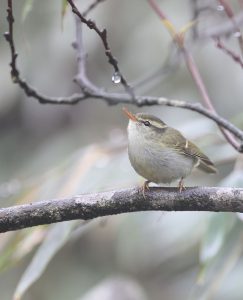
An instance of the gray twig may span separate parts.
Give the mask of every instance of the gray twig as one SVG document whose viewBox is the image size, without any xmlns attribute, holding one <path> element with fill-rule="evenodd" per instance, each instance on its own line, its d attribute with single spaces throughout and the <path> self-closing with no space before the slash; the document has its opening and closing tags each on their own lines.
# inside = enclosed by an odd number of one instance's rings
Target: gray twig
<svg viewBox="0 0 243 300">
<path fill-rule="evenodd" d="M 132 99 L 134 98 L 134 94 L 132 89 L 125 78 L 122 74 L 119 68 L 117 59 L 114 57 L 111 51 L 107 38 L 107 33 L 106 29 L 100 30 L 94 21 L 90 20 L 91 19 L 88 20 L 84 17 L 78 9 L 72 0 L 67 0 L 72 9 L 72 12 L 79 18 L 82 23 L 86 25 L 89 29 L 94 30 L 100 38 L 105 50 L 105 55 L 107 56 L 108 60 L 108 61 L 112 66 L 114 68 L 114 72 L 118 74 L 120 74 L 119 75 L 121 79 L 121 83 Z"/>
<path fill-rule="evenodd" d="M 228 20 L 223 23 L 222 23 L 212 26 L 209 28 L 202 30 L 198 35 L 200 39 L 210 38 L 221 37 L 227 37 L 234 33 L 235 31 L 235 26 L 242 26 L 243 22 L 243 12 L 240 12 L 240 13 L 234 16 L 232 20 Z M 234 22 L 231 21 L 233 20 Z"/>
<path fill-rule="evenodd" d="M 230 57 L 237 63 L 239 64 L 242 69 L 243 67 L 243 62 L 240 56 L 240 55 L 237 54 L 232 50 L 226 47 L 224 43 L 222 42 L 220 38 L 215 38 L 215 43 L 217 47 L 218 48 L 220 49 Z"/>
<path fill-rule="evenodd" d="M 187 109 L 197 112 L 209 118 L 222 127 L 229 131 L 240 140 L 241 144 L 237 149 L 239 152 L 243 152 L 243 131 L 236 127 L 232 123 L 207 109 L 203 108 L 199 103 L 190 103 L 179 100 L 173 100 L 162 97 L 145 96 L 133 95 L 133 100 L 130 94 L 122 93 L 116 93 L 108 92 L 98 87 L 87 78 L 85 68 L 85 54 L 82 48 L 81 31 L 81 27 L 79 27 L 77 19 L 76 20 L 76 41 L 75 46 L 79 47 L 77 57 L 79 61 L 78 72 L 76 79 L 82 90 L 82 93 L 76 93 L 67 97 L 52 97 L 41 94 L 21 77 L 20 72 L 17 67 L 17 53 L 15 47 L 13 35 L 13 27 L 14 21 L 12 4 L 12 0 L 8 0 L 7 17 L 9 29 L 4 35 L 10 47 L 11 59 L 10 65 L 13 82 L 19 85 L 23 89 L 27 96 L 37 99 L 39 102 L 44 104 L 73 105 L 90 98 L 101 99 L 111 105 L 121 104 L 119 103 L 128 104 L 133 104 L 140 107 L 143 106 L 162 105 Z M 107 57 L 114 63 L 115 69 L 119 71 L 117 62 L 112 55 L 108 44 L 107 43 L 105 31 L 100 31 L 94 22 L 84 18 L 76 8 L 72 1 L 68 0 L 80 21 L 84 23 L 92 29 L 96 30 L 97 34 L 101 37 L 105 47 Z"/>
</svg>

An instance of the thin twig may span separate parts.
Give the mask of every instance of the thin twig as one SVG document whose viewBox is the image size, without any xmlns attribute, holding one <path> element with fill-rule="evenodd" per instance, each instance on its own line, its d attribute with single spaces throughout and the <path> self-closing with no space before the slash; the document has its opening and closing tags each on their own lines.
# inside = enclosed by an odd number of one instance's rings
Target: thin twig
<svg viewBox="0 0 243 300">
<path fill-rule="evenodd" d="M 194 82 L 196 85 L 201 96 L 205 106 L 216 115 L 218 115 L 213 105 L 201 76 L 199 71 L 189 50 L 185 46 L 184 37 L 184 33 L 178 32 L 174 32 L 175 30 L 173 24 L 169 20 L 169 19 L 165 17 L 165 13 L 163 11 L 154 0 L 147 0 L 153 9 L 161 19 L 162 21 L 166 21 L 170 25 L 167 28 L 170 34 L 171 34 L 170 28 L 173 28 L 173 39 L 175 43 L 176 43 L 183 53 L 185 62 Z M 232 134 L 221 127 L 219 127 L 222 133 L 225 137 L 228 142 L 238 151 L 242 148 L 242 143 L 239 143 Z"/>
<path fill-rule="evenodd" d="M 183 50 L 182 48 L 187 67 L 196 85 L 198 90 L 200 93 L 204 102 L 204 104 L 209 110 L 214 111 L 216 111 L 215 110 L 210 99 L 205 85 L 200 74 L 192 55 L 189 50 L 184 47 Z"/>
<path fill-rule="evenodd" d="M 235 53 L 231 50 L 227 48 L 226 48 L 225 44 L 223 44 L 221 40 L 219 39 L 221 38 L 215 38 L 214 41 L 215 39 L 216 46 L 224 52 L 229 56 L 237 63 L 241 66 L 242 69 L 243 67 L 243 62 L 240 56 Z"/>
<path fill-rule="evenodd" d="M 148 1 L 150 5 L 162 21 L 163 20 L 168 20 L 168 19 L 165 14 L 159 7 L 156 2 L 157 1 L 152 0 L 148 0 Z"/>
<path fill-rule="evenodd" d="M 226 22 L 215 25 L 201 31 L 199 32 L 197 36 L 201 39 L 209 38 L 222 37 L 228 37 L 234 33 L 235 32 L 235 28 L 236 24 L 239 28 L 243 23 L 243 12 L 239 12 L 239 14 L 235 15 L 233 18 L 234 22 L 231 21 L 233 20 L 227 20 Z"/>
<path fill-rule="evenodd" d="M 229 2 L 228 2 L 224 0 L 218 0 L 220 4 L 224 7 L 224 10 L 226 14 L 232 22 L 235 28 L 235 33 L 236 31 L 238 35 L 237 36 L 238 41 L 241 52 L 242 55 L 243 53 L 243 39 L 240 28 L 237 25 L 234 20 L 234 13 L 232 8 Z"/>
<path fill-rule="evenodd" d="M 86 66 L 86 62 L 87 56 L 84 48 L 83 41 L 82 27 L 82 23 L 79 18 L 75 15 L 75 20 L 76 36 L 75 41 L 73 44 L 74 48 L 76 51 L 77 60 L 78 72 L 74 79 L 74 80 L 80 87 L 83 93 L 87 95 L 88 91 L 99 92 L 100 89 L 90 81 L 87 75 Z"/>
<path fill-rule="evenodd" d="M 78 219 L 88 220 L 99 217 L 124 213 L 142 211 L 207 211 L 216 212 L 220 211 L 235 212 L 243 212 L 243 189 L 239 188 L 215 187 L 191 187 L 180 193 L 177 188 L 151 188 L 146 193 L 146 200 L 140 189 L 128 189 L 81 195 L 74 196 L 70 198 L 62 199 L 58 199 L 4 208 L 0 209 L 0 232 L 4 232 L 26 228 L 34 226 L 59 222 Z"/>
<path fill-rule="evenodd" d="M 89 81 L 85 73 L 82 74 L 82 83 L 77 76 L 78 82 L 83 84 L 82 89 L 84 93 L 76 93 L 67 97 L 52 97 L 40 94 L 37 90 L 30 86 L 25 80 L 21 78 L 20 73 L 17 67 L 17 54 L 15 48 L 13 36 L 13 25 L 14 21 L 12 9 L 12 1 L 8 0 L 7 18 L 9 26 L 9 31 L 4 34 L 6 39 L 10 46 L 11 60 L 10 65 L 13 82 L 19 85 L 23 89 L 27 96 L 35 98 L 41 103 L 46 104 L 69 105 L 73 105 L 90 98 L 101 99 L 111 105 L 114 105 L 122 103 L 127 104 L 133 104 L 140 107 L 145 106 L 162 105 L 186 109 L 194 111 L 207 117 L 226 129 L 236 136 L 242 142 L 242 147 L 236 150 L 243 153 L 243 131 L 242 131 L 227 120 L 204 108 L 198 103 L 189 103 L 179 100 L 168 99 L 163 97 L 141 96 L 136 95 L 132 102 L 130 95 L 123 93 L 117 93 L 107 92 L 104 90 L 99 88 Z M 80 33 L 77 28 L 76 35 L 77 41 L 75 47 L 80 47 L 79 43 L 80 39 L 78 37 Z M 78 50 L 81 54 L 82 60 L 85 60 L 85 54 L 80 49 Z M 79 73 L 83 69 L 81 65 L 79 67 Z M 77 20 L 75 26 L 79 26 Z M 82 65 L 84 62 L 79 61 Z"/>
<path fill-rule="evenodd" d="M 213 105 L 201 76 L 192 56 L 188 49 L 187 50 L 184 46 L 183 51 L 184 55 L 186 64 L 188 69 L 189 70 L 194 81 L 202 97 L 204 103 L 207 108 L 211 111 L 217 115 L 217 113 Z M 219 128 L 226 139 L 237 151 L 242 146 L 239 143 L 232 134 L 220 126 Z"/>
<path fill-rule="evenodd" d="M 100 30 L 97 26 L 95 22 L 91 20 L 87 20 L 80 12 L 75 5 L 72 0 L 67 0 L 71 7 L 74 14 L 77 15 L 81 22 L 88 26 L 89 29 L 93 30 L 97 33 L 101 40 L 105 49 L 105 54 L 108 58 L 108 62 L 113 66 L 114 70 L 114 72 L 120 76 L 120 81 L 121 83 L 124 87 L 127 92 L 128 92 L 132 99 L 134 98 L 134 94 L 132 89 L 127 82 L 125 78 L 122 74 L 119 68 L 117 59 L 114 57 L 109 46 L 107 38 L 107 33 L 106 29 Z"/>
<path fill-rule="evenodd" d="M 14 42 L 13 33 L 13 29 L 14 19 L 13 14 L 12 1 L 8 0 L 7 17 L 7 19 L 9 27 L 9 31 L 4 33 L 4 36 L 6 40 L 9 44 L 11 56 L 10 69 L 11 67 L 11 75 L 13 82 L 17 84 L 23 89 L 27 96 L 35 98 L 41 103 L 57 104 L 64 103 L 68 104 L 69 103 L 77 103 L 77 102 L 85 99 L 87 95 L 79 94 L 73 94 L 72 96 L 68 97 L 51 97 L 41 94 L 28 84 L 25 80 L 21 78 L 20 73 L 17 67 L 17 57 L 18 55 L 16 51 Z"/>
</svg>

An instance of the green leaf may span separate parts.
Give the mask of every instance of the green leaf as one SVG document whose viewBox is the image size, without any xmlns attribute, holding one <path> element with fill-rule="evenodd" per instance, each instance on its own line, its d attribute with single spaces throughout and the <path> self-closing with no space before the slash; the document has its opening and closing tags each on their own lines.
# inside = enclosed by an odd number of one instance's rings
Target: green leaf
<svg viewBox="0 0 243 300">
<path fill-rule="evenodd" d="M 212 216 L 209 222 L 208 227 L 204 236 L 201 247 L 200 252 L 200 261 L 203 265 L 211 260 L 217 255 L 221 248 L 225 240 L 225 238 L 227 234 L 232 228 L 235 223 L 236 219 L 235 215 L 234 214 L 224 213 L 217 213 Z"/>
<path fill-rule="evenodd" d="M 25 292 L 29 289 L 32 284 L 37 281 L 44 272 L 47 266 L 50 261 L 54 256 L 63 246 L 69 238 L 70 234 L 77 223 L 76 221 L 72 222 L 65 222 L 53 225 L 51 229 L 48 233 L 44 241 L 38 249 L 31 262 L 22 276 L 15 291 L 14 296 L 14 300 L 20 300 Z"/>
<path fill-rule="evenodd" d="M 28 15 L 31 11 L 33 7 L 33 4 L 34 0 L 25 0 L 25 1 L 22 12 L 22 16 L 21 17 L 23 23 L 26 19 Z"/>
<path fill-rule="evenodd" d="M 31 227 L 33 228 L 23 231 L 15 232 L 11 232 L 11 234 L 7 237 L 7 241 L 0 241 L 1 246 L 3 249 L 0 256 L 0 273 L 17 263 L 21 259 L 29 253 L 39 244 L 43 241 L 47 228 L 41 227 L 35 227 L 37 228 Z"/>
<path fill-rule="evenodd" d="M 212 263 L 219 255 L 224 245 L 226 244 L 229 233 L 234 230 L 234 226 L 237 220 L 236 214 L 226 213 L 215 213 L 211 218 L 209 222 L 208 227 L 204 236 L 202 242 L 200 250 L 200 268 L 198 276 L 198 283 L 201 284 L 205 281 L 205 275 L 209 270 Z"/>
<path fill-rule="evenodd" d="M 116 277 L 112 277 L 107 279 L 101 282 L 97 285 L 90 289 L 85 295 L 78 299 L 81 300 L 90 300 L 103 299 L 107 300 L 120 299 L 126 300 L 124 299 L 141 300 L 146 300 L 147 298 L 145 294 L 145 292 L 140 284 L 134 280 L 129 278 L 123 277 Z M 116 297 L 113 296 L 117 293 L 113 291 L 120 291 L 119 295 L 116 295 Z"/>
<path fill-rule="evenodd" d="M 61 15 L 61 27 L 63 31 L 63 25 L 64 17 L 66 13 L 68 5 L 68 1 L 66 0 L 62 0 L 62 4 Z"/>
<path fill-rule="evenodd" d="M 226 236 L 234 226 L 236 221 L 236 214 L 224 213 L 215 213 L 211 218 L 207 230 L 203 239 L 202 245 L 200 251 L 200 263 L 204 264 L 211 260 L 217 255 L 225 241 Z M 242 170 L 236 169 L 223 180 L 222 180 L 220 184 L 221 186 L 242 187 L 243 185 L 243 179 Z"/>
<path fill-rule="evenodd" d="M 236 265 L 242 255 L 242 242 L 243 238 L 242 231 L 242 224 L 236 217 L 236 221 L 230 231 L 228 231 L 227 236 L 223 239 L 225 240 L 222 246 L 215 257 L 202 266 L 199 279 L 197 283 L 198 283 L 191 295 L 190 299 L 194 300 L 198 299 L 202 300 L 211 299 L 216 299 L 214 294 L 224 294 L 225 289 L 224 288 L 223 283 L 226 282 L 226 276 L 228 276 L 227 281 L 227 286 L 233 284 L 235 287 L 235 283 L 242 279 L 235 279 L 235 272 L 234 276 L 230 277 L 229 274 Z M 222 297 L 217 297 L 217 299 L 221 299 Z"/>
<path fill-rule="evenodd" d="M 26 188 L 30 190 L 23 194 L 25 198 L 21 197 L 20 201 L 26 203 L 30 200 L 33 201 L 44 199 L 60 198 L 78 193 L 101 190 L 109 186 L 119 186 L 121 183 L 125 185 L 131 182 L 129 178 L 129 169 L 126 149 L 123 147 L 114 147 L 110 145 L 92 145 L 81 149 L 69 156 L 68 160 L 65 162 L 62 161 L 60 165 L 42 174 L 39 178 L 33 179 L 31 184 Z M 51 226 L 42 244 L 38 249 L 31 262 L 22 276 L 15 292 L 14 299 L 21 299 L 22 295 L 30 288 L 32 284 L 38 280 L 45 270 L 51 260 L 65 243 L 67 243 L 73 230 L 77 223 L 77 221 L 72 222 L 70 221 Z M 125 179 L 122 183 L 121 178 Z"/>
</svg>

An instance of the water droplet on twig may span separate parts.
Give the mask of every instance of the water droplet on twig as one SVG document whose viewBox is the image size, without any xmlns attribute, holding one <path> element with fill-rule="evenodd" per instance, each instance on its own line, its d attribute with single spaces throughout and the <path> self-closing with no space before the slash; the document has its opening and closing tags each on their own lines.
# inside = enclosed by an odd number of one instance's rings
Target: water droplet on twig
<svg viewBox="0 0 243 300">
<path fill-rule="evenodd" d="M 221 11 L 219 12 L 224 11 L 224 6 L 222 5 L 218 5 L 216 9 L 218 10 L 216 11 Z"/>
<path fill-rule="evenodd" d="M 116 84 L 120 83 L 121 81 L 121 74 L 120 76 L 119 72 L 115 72 L 112 76 L 112 81 Z"/>
<path fill-rule="evenodd" d="M 237 32 L 234 32 L 233 36 L 236 38 L 240 37 L 241 36 L 241 32 L 239 31 L 235 31 Z"/>
</svg>

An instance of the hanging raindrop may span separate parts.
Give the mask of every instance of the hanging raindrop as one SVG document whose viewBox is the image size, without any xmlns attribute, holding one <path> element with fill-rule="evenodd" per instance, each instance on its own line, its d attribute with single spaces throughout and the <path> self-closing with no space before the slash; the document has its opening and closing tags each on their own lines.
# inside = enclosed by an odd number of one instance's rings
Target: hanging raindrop
<svg viewBox="0 0 243 300">
<path fill-rule="evenodd" d="M 120 83 L 121 81 L 121 74 L 120 76 L 119 72 L 115 72 L 112 76 L 112 81 L 116 84 Z"/>
<path fill-rule="evenodd" d="M 235 38 L 239 38 L 241 36 L 241 32 L 240 31 L 236 31 L 233 35 Z"/>
<path fill-rule="evenodd" d="M 216 11 L 224 11 L 224 6 L 222 5 L 218 5 L 216 9 L 218 10 Z"/>
</svg>

